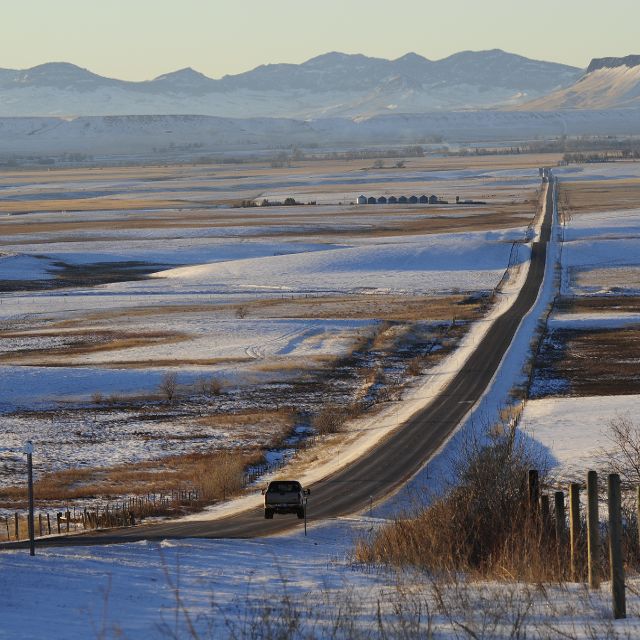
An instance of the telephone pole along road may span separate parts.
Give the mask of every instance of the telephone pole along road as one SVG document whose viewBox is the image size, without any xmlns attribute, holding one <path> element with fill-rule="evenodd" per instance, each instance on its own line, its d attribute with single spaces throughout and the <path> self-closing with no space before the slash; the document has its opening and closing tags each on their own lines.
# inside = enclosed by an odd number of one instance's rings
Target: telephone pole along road
<svg viewBox="0 0 640 640">
<path fill-rule="evenodd" d="M 434 454 L 452 433 L 488 387 L 523 318 L 535 303 L 544 277 L 548 243 L 550 239 L 554 209 L 555 179 L 548 183 L 540 235 L 538 241 L 532 243 L 529 269 L 523 286 L 511 307 L 496 319 L 462 368 L 435 399 L 357 460 L 343 469 L 312 485 L 309 503 L 309 520 L 320 520 L 354 513 L 366 509 L 372 501 L 383 499 L 414 475 Z M 246 538 L 270 535 L 301 526 L 299 520 L 288 517 L 264 520 L 262 508 L 255 508 L 228 517 L 212 520 L 161 523 L 80 535 L 47 538 L 38 541 L 38 545 L 92 545 L 172 538 Z M 11 547 L 24 544 L 15 542 Z"/>
</svg>

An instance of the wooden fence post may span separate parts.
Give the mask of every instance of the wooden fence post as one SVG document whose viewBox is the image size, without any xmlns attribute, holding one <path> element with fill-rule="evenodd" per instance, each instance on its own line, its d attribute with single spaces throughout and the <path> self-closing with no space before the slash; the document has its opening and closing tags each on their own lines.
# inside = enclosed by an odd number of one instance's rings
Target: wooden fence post
<svg viewBox="0 0 640 640">
<path fill-rule="evenodd" d="M 539 510 L 539 475 L 537 470 L 532 469 L 528 471 L 528 488 L 529 508 L 531 513 L 534 514 Z"/>
<path fill-rule="evenodd" d="M 639 541 L 640 543 L 640 485 L 638 485 L 636 489 L 636 504 L 637 510 L 636 512 Z"/>
<path fill-rule="evenodd" d="M 46 515 L 47 520 L 47 524 L 48 534 L 51 535 L 51 527 L 50 516 L 48 512 Z"/>
<path fill-rule="evenodd" d="M 619 474 L 610 474 L 608 478 L 609 544 L 609 551 L 614 619 L 626 618 L 624 570 L 622 552 L 622 530 L 620 478 Z"/>
<path fill-rule="evenodd" d="M 587 475 L 587 533 L 588 555 L 588 576 L 590 588 L 595 589 L 599 588 L 600 584 L 600 569 L 599 565 L 600 553 L 599 518 L 598 491 L 598 480 L 596 471 L 589 471 Z"/>
<path fill-rule="evenodd" d="M 540 505 L 541 517 L 543 528 L 545 535 L 549 535 L 550 513 L 550 506 L 549 495 L 543 494 L 540 498 Z"/>
<path fill-rule="evenodd" d="M 9 520 L 8 516 L 5 516 L 5 524 L 6 528 L 7 540 L 10 540 L 10 535 Z"/>
<path fill-rule="evenodd" d="M 39 533 L 39 537 L 42 537 L 43 535 L 43 523 L 42 514 L 40 511 L 38 514 Z"/>
<path fill-rule="evenodd" d="M 18 511 L 14 513 L 15 533 L 15 539 L 18 540 L 19 538 L 19 520 Z"/>
<path fill-rule="evenodd" d="M 578 560 L 580 532 L 580 500 L 579 496 L 580 488 L 580 483 L 570 483 L 569 510 L 570 532 L 570 556 L 571 576 L 573 581 L 577 581 L 579 576 L 579 565 Z"/>
<path fill-rule="evenodd" d="M 56 514 L 57 524 L 57 531 L 59 535 L 61 532 L 61 524 L 62 514 L 61 512 L 57 512 Z"/>
<path fill-rule="evenodd" d="M 566 525 L 565 504 L 563 491 L 556 491 L 554 495 L 555 511 L 555 523 L 556 541 L 559 546 L 564 543 L 566 536 Z"/>
<path fill-rule="evenodd" d="M 65 513 L 66 523 L 66 532 L 69 533 L 70 529 L 71 514 L 69 510 L 67 509 Z"/>
</svg>

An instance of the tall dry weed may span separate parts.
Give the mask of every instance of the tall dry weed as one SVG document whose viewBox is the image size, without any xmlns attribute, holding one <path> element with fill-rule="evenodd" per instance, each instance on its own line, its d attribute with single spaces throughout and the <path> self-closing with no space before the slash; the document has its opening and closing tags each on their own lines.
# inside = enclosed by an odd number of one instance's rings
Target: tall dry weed
<svg viewBox="0 0 640 640">
<path fill-rule="evenodd" d="M 371 539 L 358 542 L 356 553 L 357 559 L 364 562 L 385 563 L 398 566 L 413 566 L 440 573 L 452 574 L 461 571 L 486 577 L 515 579 L 550 580 L 559 578 L 565 564 L 551 534 L 550 523 L 543 523 L 537 513 L 528 508 L 527 470 L 543 466 L 515 435 L 515 429 L 506 428 L 490 435 L 489 444 L 469 443 L 465 452 L 455 464 L 456 483 L 444 496 L 411 517 L 397 520 L 376 532 Z"/>
</svg>

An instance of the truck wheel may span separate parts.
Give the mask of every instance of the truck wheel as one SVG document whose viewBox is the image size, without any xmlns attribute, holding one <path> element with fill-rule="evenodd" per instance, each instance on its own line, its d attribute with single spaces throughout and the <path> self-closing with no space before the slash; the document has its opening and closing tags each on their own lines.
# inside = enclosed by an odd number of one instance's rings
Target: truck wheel
<svg viewBox="0 0 640 640">
<path fill-rule="evenodd" d="M 305 515 L 305 512 L 303 508 L 301 508 L 297 510 L 297 515 L 298 519 L 304 519 Z"/>
<path fill-rule="evenodd" d="M 274 515 L 273 511 L 270 509 L 265 509 L 264 514 L 265 519 L 273 519 L 273 515 Z"/>
</svg>

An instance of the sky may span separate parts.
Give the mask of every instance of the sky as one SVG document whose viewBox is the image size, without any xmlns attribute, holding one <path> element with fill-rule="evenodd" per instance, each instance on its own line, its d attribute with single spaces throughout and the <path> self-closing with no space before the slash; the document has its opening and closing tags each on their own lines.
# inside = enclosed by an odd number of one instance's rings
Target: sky
<svg viewBox="0 0 640 640">
<path fill-rule="evenodd" d="M 141 81 L 188 66 L 214 78 L 246 71 L 261 64 L 283 62 L 299 63 L 328 51 L 340 51 L 393 59 L 412 51 L 431 59 L 440 59 L 458 51 L 499 48 L 533 58 L 586 67 L 592 57 L 621 56 L 640 52 L 638 33 L 640 6 L 639 0 L 609 0 L 605 4 L 591 0 L 444 0 L 179 0 L 2 0 L 2 19 L 0 23 L 0 68 L 26 68 L 50 61 L 68 61 L 106 76 Z"/>
</svg>

